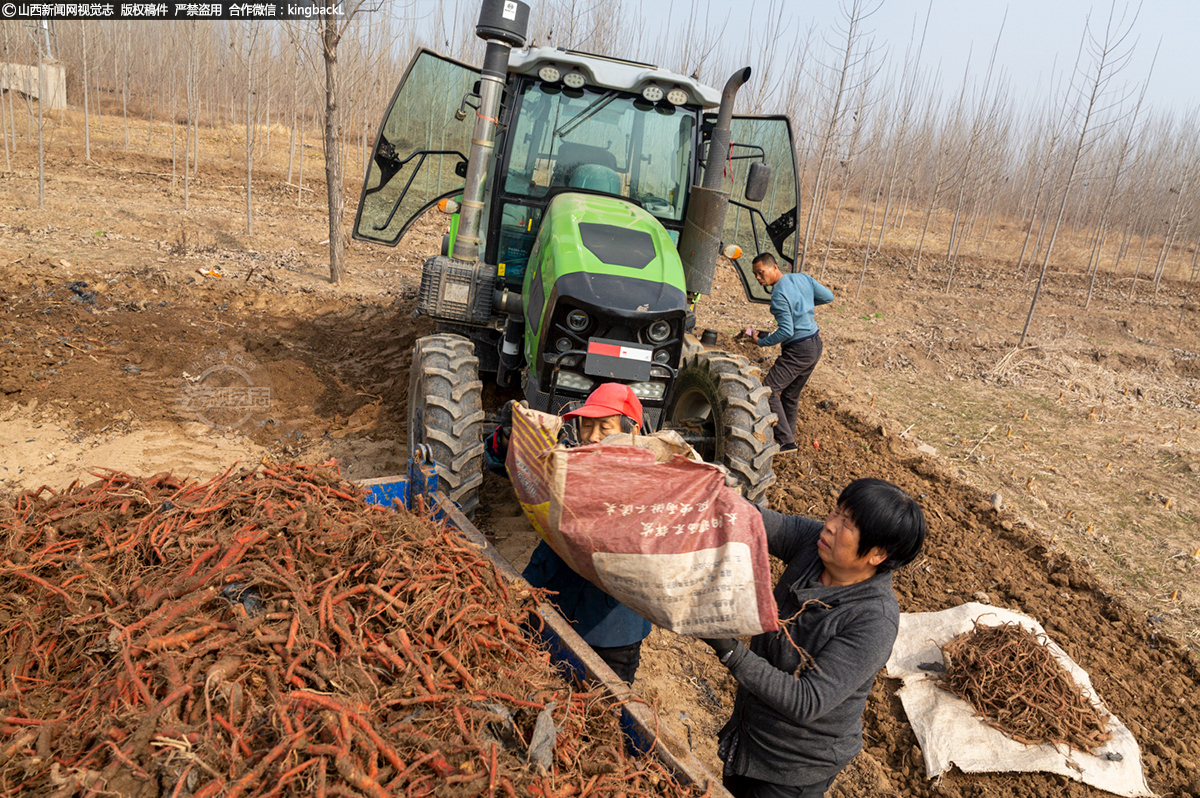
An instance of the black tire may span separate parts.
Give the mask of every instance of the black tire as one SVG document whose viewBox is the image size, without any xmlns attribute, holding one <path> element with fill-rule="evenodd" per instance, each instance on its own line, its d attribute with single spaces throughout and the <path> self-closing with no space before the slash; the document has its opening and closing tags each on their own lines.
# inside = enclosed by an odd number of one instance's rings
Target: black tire
<svg viewBox="0 0 1200 798">
<path fill-rule="evenodd" d="M 450 334 L 436 334 L 421 338 L 416 342 L 410 373 L 408 404 L 408 431 L 410 452 L 418 444 L 428 445 L 437 466 L 441 490 L 470 518 L 477 506 L 482 478 L 484 446 L 483 435 L 482 383 L 478 377 L 479 365 L 472 342 L 463 337 Z"/>
<path fill-rule="evenodd" d="M 762 385 L 757 369 L 741 356 L 715 351 L 707 351 L 686 359 L 680 369 L 667 413 L 665 427 L 698 434 L 712 440 L 695 447 L 704 460 L 725 466 L 741 487 L 744 497 L 757 504 L 764 503 L 767 489 L 777 481 L 771 463 L 779 447 L 774 439 L 775 415 L 769 408 L 770 389 Z"/>
</svg>

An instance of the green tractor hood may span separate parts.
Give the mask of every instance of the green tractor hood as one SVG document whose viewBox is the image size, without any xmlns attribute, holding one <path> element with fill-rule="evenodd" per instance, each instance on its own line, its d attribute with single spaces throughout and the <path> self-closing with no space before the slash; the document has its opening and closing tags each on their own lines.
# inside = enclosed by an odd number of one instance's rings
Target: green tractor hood
<svg viewBox="0 0 1200 798">
<path fill-rule="evenodd" d="M 565 351 L 587 352 L 590 339 L 621 341 L 654 352 L 658 364 L 678 365 L 687 305 L 683 267 L 672 238 L 656 218 L 635 204 L 616 197 L 570 192 L 555 197 L 546 209 L 530 259 L 523 288 L 525 319 L 525 355 L 541 391 L 549 390 L 549 366 Z M 663 339 L 661 324 L 652 337 L 649 327 L 657 321 L 667 321 L 670 333 Z M 575 309 L 586 313 L 586 325 L 579 313 L 567 318 Z"/>
</svg>

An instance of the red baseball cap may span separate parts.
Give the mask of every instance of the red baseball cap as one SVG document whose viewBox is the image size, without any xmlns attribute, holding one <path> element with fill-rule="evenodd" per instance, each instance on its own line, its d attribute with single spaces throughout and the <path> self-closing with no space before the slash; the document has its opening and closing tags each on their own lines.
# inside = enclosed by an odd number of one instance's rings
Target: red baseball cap
<svg viewBox="0 0 1200 798">
<path fill-rule="evenodd" d="M 628 417 L 641 427 L 643 419 L 643 409 L 640 400 L 628 385 L 617 383 L 604 383 L 597 387 L 589 396 L 583 406 L 563 415 L 564 420 L 579 417 L 600 418 L 618 415 Z"/>
</svg>

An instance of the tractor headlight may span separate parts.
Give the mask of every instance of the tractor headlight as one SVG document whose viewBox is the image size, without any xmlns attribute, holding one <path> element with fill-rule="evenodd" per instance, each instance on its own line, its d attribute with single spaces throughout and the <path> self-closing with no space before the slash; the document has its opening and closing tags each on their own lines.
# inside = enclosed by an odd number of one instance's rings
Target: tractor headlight
<svg viewBox="0 0 1200 798">
<path fill-rule="evenodd" d="M 665 95 L 669 103 L 676 106 L 686 104 L 688 97 L 686 92 L 679 88 L 674 88 Z"/>
<path fill-rule="evenodd" d="M 551 83 L 557 82 L 561 76 L 560 70 L 556 67 L 552 65 L 545 65 L 538 70 L 538 75 L 541 80 Z"/>
<path fill-rule="evenodd" d="M 666 386 L 666 382 L 651 381 L 646 382 L 637 382 L 629 385 L 630 389 L 641 399 L 662 399 L 665 393 Z"/>
<path fill-rule="evenodd" d="M 663 342 L 670 336 L 671 330 L 670 324 L 662 319 L 651 324 L 647 329 L 647 336 L 652 342 L 659 343 Z"/>
<path fill-rule="evenodd" d="M 583 87 L 586 81 L 584 76 L 581 72 L 575 71 L 570 71 L 563 78 L 563 83 L 569 88 L 574 89 L 578 89 Z"/>
<path fill-rule="evenodd" d="M 569 312 L 566 318 L 567 324 L 570 329 L 576 332 L 581 332 L 587 329 L 590 323 L 590 319 L 587 313 L 582 310 L 577 309 Z"/>
<path fill-rule="evenodd" d="M 653 361 L 657 363 L 664 364 L 668 363 L 670 359 L 670 351 L 666 349 L 660 349 L 655 352 L 653 356 Z"/>
<path fill-rule="evenodd" d="M 562 337 L 556 340 L 555 345 L 556 350 L 561 353 L 569 351 L 572 347 L 571 341 L 567 337 Z"/>
<path fill-rule="evenodd" d="M 665 96 L 662 88 L 656 84 L 650 83 L 643 88 L 642 95 L 647 101 L 657 103 Z"/>
<path fill-rule="evenodd" d="M 593 380 L 577 373 L 563 370 L 557 373 L 556 386 L 563 388 L 585 392 L 590 390 L 593 384 Z"/>
</svg>

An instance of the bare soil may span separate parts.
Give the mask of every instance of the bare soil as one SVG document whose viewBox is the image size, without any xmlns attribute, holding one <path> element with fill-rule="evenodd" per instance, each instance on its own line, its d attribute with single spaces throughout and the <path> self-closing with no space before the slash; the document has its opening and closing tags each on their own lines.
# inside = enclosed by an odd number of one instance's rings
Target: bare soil
<svg viewBox="0 0 1200 798">
<path fill-rule="evenodd" d="M 1149 784 L 1162 796 L 1200 796 L 1200 533 L 1194 520 L 1200 512 L 1200 344 L 1195 303 L 1186 284 L 1166 281 L 1156 299 L 1143 283 L 1129 301 L 1130 275 L 1102 276 L 1098 295 L 1084 311 L 1082 274 L 1052 269 L 1027 348 L 1015 349 L 1032 288 L 1011 263 L 978 258 L 959 263 L 948 292 L 949 269 L 939 261 L 914 270 L 905 230 L 869 262 L 861 294 L 856 297 L 862 253 L 848 236 L 820 276 L 839 299 L 819 312 L 826 353 L 800 403 L 800 452 L 778 457 L 771 506 L 786 512 L 823 515 L 844 483 L 868 474 L 892 480 L 920 498 L 932 526 L 925 555 L 896 578 L 904 611 L 938 610 L 979 598 L 1032 615 L 1089 674 L 1104 700 L 1138 737 Z M 166 127 L 156 127 L 152 147 L 122 152 L 120 125 L 93 131 L 93 160 L 83 159 L 81 123 L 69 113 L 48 123 L 46 208 L 37 210 L 36 142 L 19 142 L 11 172 L 0 173 L 0 475 L 4 491 L 68 484 L 97 468 L 209 476 L 238 461 L 338 458 L 351 479 L 398 473 L 405 462 L 404 424 L 411 344 L 433 326 L 412 316 L 421 260 L 437 248 L 443 221 L 427 218 L 395 251 L 351 244 L 346 281 L 328 284 L 322 183 L 299 193 L 286 183 L 286 136 L 255 169 L 255 235 L 245 234 L 243 155 L 234 130 L 202 130 L 201 161 L 184 211 L 182 176 L 172 182 Z M 865 751 L 837 781 L 832 795 L 987 796 L 1100 795 L 1096 790 L 1054 776 L 1008 774 L 925 777 L 919 750 L 890 680 L 879 677 L 864 719 Z M 714 737 L 729 710 L 732 682 L 702 643 L 654 631 L 635 688 L 659 710 L 660 720 L 717 771 Z M 195 377 L 212 368 L 240 369 L 254 385 L 269 388 L 270 404 L 227 430 L 203 422 L 183 401 Z M 747 305 L 727 269 L 699 310 L 700 326 L 718 329 L 721 345 L 770 364 L 772 355 L 733 338 L 744 324 L 771 327 L 765 307 Z M 520 566 L 534 543 L 504 480 L 488 478 L 479 522 Z M 131 140 L 146 140 L 146 123 L 138 120 Z M 319 150 L 309 153 L 308 173 L 318 173 Z M 1061 264 L 1084 263 L 1063 246 Z"/>
</svg>

